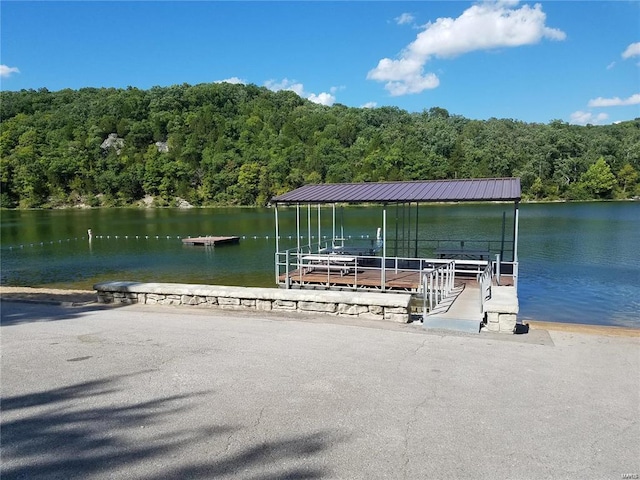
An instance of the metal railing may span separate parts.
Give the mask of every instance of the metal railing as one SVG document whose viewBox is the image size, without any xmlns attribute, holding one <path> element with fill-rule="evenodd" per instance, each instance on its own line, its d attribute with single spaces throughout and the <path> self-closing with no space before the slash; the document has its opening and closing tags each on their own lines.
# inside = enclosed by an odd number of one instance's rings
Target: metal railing
<svg viewBox="0 0 640 480">
<path fill-rule="evenodd" d="M 500 262 L 496 262 L 494 263 L 489 263 L 486 267 L 484 271 L 478 276 L 478 283 L 480 287 L 480 312 L 484 315 L 485 302 L 491 298 L 491 288 L 493 277 L 493 273 L 494 265 L 497 265 L 499 269 Z"/>
<path fill-rule="evenodd" d="M 422 288 L 423 292 L 423 313 L 430 312 L 441 303 L 444 299 L 450 295 L 454 287 L 455 281 L 455 261 L 448 261 L 447 263 L 438 267 L 432 269 L 423 274 Z"/>
<path fill-rule="evenodd" d="M 330 245 L 315 245 L 298 247 L 275 253 L 275 269 L 276 283 L 286 288 L 310 286 L 324 286 L 355 290 L 371 290 L 384 291 L 392 289 L 403 290 L 391 278 L 393 274 L 410 274 L 404 277 L 413 277 L 411 291 L 420 292 L 422 288 L 422 272 L 426 270 L 432 271 L 444 267 L 455 269 L 455 263 L 445 259 L 398 257 L 384 257 L 376 255 L 365 255 L 351 254 L 347 251 L 339 253 L 332 250 Z M 311 281 L 307 275 L 313 271 L 315 281 Z M 453 277 L 455 270 L 447 274 Z M 380 279 L 374 283 L 373 277 Z M 322 275 L 325 279 L 320 282 Z M 375 276 L 369 272 L 376 272 Z M 452 279 L 449 283 L 453 286 Z"/>
<path fill-rule="evenodd" d="M 512 278 L 512 282 L 513 286 L 517 289 L 519 264 L 518 262 L 506 262 L 502 261 L 500 255 L 496 255 L 496 260 L 494 263 L 494 268 L 493 270 L 496 284 L 501 285 L 503 276 Z"/>
<path fill-rule="evenodd" d="M 511 240 L 489 239 L 422 239 L 406 241 L 394 239 L 387 239 L 387 253 L 391 255 L 404 256 L 427 257 L 438 257 L 448 252 L 457 252 L 461 257 L 465 254 L 478 257 L 488 255 L 493 256 L 500 253 L 502 258 L 511 258 L 513 255 L 513 246 L 514 242 Z"/>
<path fill-rule="evenodd" d="M 488 264 L 483 272 L 478 275 L 478 283 L 480 287 L 480 299 L 481 313 L 484 314 L 484 308 L 486 301 L 491 298 L 491 287 L 494 283 L 499 286 L 502 282 L 502 277 L 511 277 L 514 288 L 517 290 L 518 276 L 518 270 L 519 266 L 518 262 L 505 262 L 501 261 L 500 255 L 496 255 L 496 260 Z"/>
</svg>

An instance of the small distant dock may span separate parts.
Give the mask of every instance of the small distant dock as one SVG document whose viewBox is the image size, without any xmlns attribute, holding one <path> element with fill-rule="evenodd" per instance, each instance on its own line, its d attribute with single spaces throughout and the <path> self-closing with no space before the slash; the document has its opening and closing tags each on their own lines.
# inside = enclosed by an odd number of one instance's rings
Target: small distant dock
<svg viewBox="0 0 640 480">
<path fill-rule="evenodd" d="M 202 237 L 191 237 L 182 239 L 183 244 L 188 245 L 214 246 L 226 244 L 238 244 L 241 237 L 235 236 L 204 236 Z"/>
</svg>

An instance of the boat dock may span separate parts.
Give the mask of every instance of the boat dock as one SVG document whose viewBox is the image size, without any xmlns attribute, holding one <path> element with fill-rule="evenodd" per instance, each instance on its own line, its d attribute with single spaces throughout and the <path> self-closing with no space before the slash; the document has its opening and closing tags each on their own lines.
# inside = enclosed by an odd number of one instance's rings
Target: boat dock
<svg viewBox="0 0 640 480">
<path fill-rule="evenodd" d="M 188 245 L 194 245 L 213 246 L 225 244 L 235 244 L 239 243 L 240 237 L 236 236 L 204 236 L 200 237 L 191 237 L 182 239 L 183 244 Z"/>
<path fill-rule="evenodd" d="M 273 198 L 276 224 L 276 283 L 284 288 L 395 292 L 410 292 L 417 302 L 422 301 L 423 324 L 426 328 L 459 330 L 478 333 L 482 324 L 491 332 L 515 333 L 519 306 L 517 296 L 519 204 L 521 199 L 520 178 L 490 178 L 482 179 L 333 184 L 310 184 Z M 513 202 L 513 221 L 508 223 L 506 211 L 502 212 L 501 235 L 494 238 L 454 238 L 429 238 L 420 233 L 419 206 L 424 203 L 470 201 L 493 202 Z M 367 203 L 382 204 L 375 251 L 355 249 L 355 245 L 345 245 L 344 230 L 342 211 L 337 215 L 336 206 Z M 280 247 L 280 206 L 282 207 L 283 225 L 293 225 L 294 213 L 296 230 L 296 246 L 289 242 Z M 322 235 L 323 228 L 328 228 L 321 220 L 323 208 L 331 214 L 331 235 Z M 395 205 L 395 227 L 389 224 L 388 210 Z M 312 215 L 312 204 L 317 204 L 317 221 L 315 210 Z M 306 206 L 306 220 L 302 207 Z M 313 235 L 317 227 L 317 238 Z M 395 230 L 395 235 L 387 236 Z"/>
</svg>

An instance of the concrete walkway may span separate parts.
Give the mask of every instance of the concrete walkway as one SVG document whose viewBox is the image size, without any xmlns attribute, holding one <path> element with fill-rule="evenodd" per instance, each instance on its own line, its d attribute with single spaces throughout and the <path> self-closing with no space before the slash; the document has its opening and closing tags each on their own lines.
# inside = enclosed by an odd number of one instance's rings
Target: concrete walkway
<svg viewBox="0 0 640 480">
<path fill-rule="evenodd" d="M 2 479 L 24 478 L 99 479 L 448 479 L 539 479 L 543 478 L 614 479 L 640 474 L 640 338 L 533 329 L 526 335 L 479 334 L 433 334 L 420 326 L 369 321 L 353 325 L 337 317 L 261 314 L 150 306 L 113 307 L 93 305 L 74 307 L 6 302 L 1 302 Z"/>
</svg>

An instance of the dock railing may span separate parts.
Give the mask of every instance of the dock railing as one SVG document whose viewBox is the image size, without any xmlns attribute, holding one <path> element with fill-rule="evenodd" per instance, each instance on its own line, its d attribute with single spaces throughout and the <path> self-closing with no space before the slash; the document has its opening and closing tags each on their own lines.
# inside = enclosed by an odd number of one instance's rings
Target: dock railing
<svg viewBox="0 0 640 480">
<path fill-rule="evenodd" d="M 513 255 L 513 241 L 497 239 L 470 239 L 435 239 L 401 240 L 391 239 L 387 239 L 387 254 L 395 256 L 428 257 L 441 258 L 464 259 L 485 259 L 493 258 L 496 254 L 500 254 L 502 258 L 511 258 Z"/>
<path fill-rule="evenodd" d="M 497 285 L 502 285 L 502 277 L 511 277 L 512 279 L 511 283 L 517 290 L 518 282 L 518 278 L 519 262 L 508 262 L 502 261 L 500 255 L 498 254 L 494 263 L 493 273 L 495 277 L 495 281 Z"/>
<path fill-rule="evenodd" d="M 480 299 L 481 313 L 484 314 L 484 308 L 486 301 L 491 298 L 491 287 L 494 283 L 499 287 L 502 283 L 502 277 L 512 277 L 511 283 L 517 291 L 518 281 L 518 274 L 519 262 L 503 262 L 498 254 L 495 261 L 488 264 L 482 273 L 478 274 L 478 284 L 480 287 Z"/>
<path fill-rule="evenodd" d="M 423 309 L 424 315 L 428 311 L 430 312 L 442 302 L 446 298 L 450 295 L 454 287 L 455 279 L 455 259 L 445 264 L 427 271 L 423 275 L 422 289 L 423 291 Z"/>
<path fill-rule="evenodd" d="M 449 259 L 397 257 L 384 257 L 377 255 L 360 255 L 347 252 L 341 253 L 329 250 L 324 245 L 317 245 L 296 247 L 275 253 L 275 269 L 276 283 L 285 288 L 313 288 L 313 286 L 357 290 L 401 290 L 419 293 L 423 290 L 422 275 L 424 271 L 432 271 L 438 269 L 438 275 L 448 271 L 447 275 L 451 277 L 447 284 L 452 286 L 457 264 Z M 467 274 L 484 267 L 487 261 L 471 261 L 457 260 L 460 268 L 473 269 L 462 271 Z"/>
<path fill-rule="evenodd" d="M 480 287 L 480 313 L 484 315 L 485 302 L 491 298 L 491 286 L 493 279 L 494 266 L 496 266 L 496 264 L 499 269 L 500 261 L 488 264 L 485 269 L 478 277 L 478 283 Z"/>
</svg>

